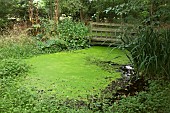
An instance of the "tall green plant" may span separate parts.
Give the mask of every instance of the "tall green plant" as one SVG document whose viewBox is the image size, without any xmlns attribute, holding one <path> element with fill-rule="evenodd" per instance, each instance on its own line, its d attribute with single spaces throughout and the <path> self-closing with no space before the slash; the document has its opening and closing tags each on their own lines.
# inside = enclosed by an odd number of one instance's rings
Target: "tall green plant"
<svg viewBox="0 0 170 113">
<path fill-rule="evenodd" d="M 131 40 L 131 43 L 128 44 L 127 49 L 131 54 L 131 60 L 136 68 L 136 69 L 139 75 L 140 74 L 147 76 L 145 77 L 153 78 L 157 77 L 170 78 L 170 46 L 169 48 L 170 40 L 170 30 L 168 29 L 157 29 L 150 27 L 143 27 L 136 36 L 135 41 L 134 38 L 132 38 L 130 39 L 127 35 L 125 38 L 124 42 L 126 43 L 128 38 L 128 41 Z"/>
</svg>

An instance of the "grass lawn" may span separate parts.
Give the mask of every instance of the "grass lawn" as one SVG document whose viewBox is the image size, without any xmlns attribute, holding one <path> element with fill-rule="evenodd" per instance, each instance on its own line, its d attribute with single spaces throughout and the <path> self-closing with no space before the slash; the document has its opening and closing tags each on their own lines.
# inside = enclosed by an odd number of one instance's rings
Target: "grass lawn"
<svg viewBox="0 0 170 113">
<path fill-rule="evenodd" d="M 28 59 L 25 61 L 32 65 L 32 70 L 22 83 L 22 85 L 26 85 L 28 87 L 32 89 L 36 89 L 37 92 L 48 94 L 54 94 L 60 98 L 77 98 L 86 99 L 87 95 L 99 93 L 100 89 L 102 89 L 106 87 L 111 81 L 116 79 L 116 78 L 120 77 L 120 73 L 114 72 L 116 73 L 110 73 L 104 70 L 100 67 L 90 63 L 87 60 L 90 58 L 96 58 L 102 60 L 111 60 L 115 62 L 120 64 L 124 64 L 128 63 L 128 60 L 125 54 L 121 51 L 120 50 L 106 47 L 94 47 L 86 49 L 69 52 L 63 52 L 52 54 L 42 55 Z M 110 78 L 111 76 L 111 79 L 105 79 L 109 77 Z"/>
</svg>

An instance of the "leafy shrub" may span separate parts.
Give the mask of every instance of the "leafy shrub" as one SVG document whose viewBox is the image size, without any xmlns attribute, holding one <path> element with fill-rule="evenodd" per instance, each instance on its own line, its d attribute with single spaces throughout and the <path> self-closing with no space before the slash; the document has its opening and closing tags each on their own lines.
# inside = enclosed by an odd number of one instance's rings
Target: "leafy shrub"
<svg viewBox="0 0 170 113">
<path fill-rule="evenodd" d="M 73 22 L 73 21 L 69 19 L 65 19 L 59 24 L 58 29 L 60 38 L 64 40 L 65 42 L 66 40 L 67 45 L 66 45 L 68 49 L 76 49 L 88 47 L 88 40 L 86 36 L 87 36 L 88 30 L 88 29 L 84 24 L 80 23 Z"/>
<path fill-rule="evenodd" d="M 169 48 L 170 40 L 170 30 L 168 29 L 157 29 L 150 27 L 143 27 L 136 36 L 136 38 L 133 37 L 133 38 L 126 36 L 124 39 L 125 44 L 130 41 L 129 45 L 126 46 L 128 51 L 130 51 L 131 55 L 131 57 L 129 57 L 137 70 L 138 74 L 140 72 L 142 72 L 142 75 L 146 75 L 146 77 L 151 78 L 163 77 L 164 78 L 170 78 L 170 59 L 170 46 Z"/>
<path fill-rule="evenodd" d="M 54 53 L 59 51 L 66 50 L 67 49 L 66 44 L 67 43 L 63 40 L 59 39 L 48 39 L 48 40 L 44 42 L 42 41 L 37 41 L 37 45 L 38 47 L 42 52 L 43 53 Z"/>
<path fill-rule="evenodd" d="M 33 29 L 37 29 L 37 33 L 38 33 L 36 36 L 36 38 L 42 41 L 45 41 L 52 38 L 57 38 L 58 34 L 57 27 L 57 23 L 56 25 L 55 21 L 46 19 L 42 19 L 41 22 L 40 26 L 39 24 L 37 25 L 33 25 Z"/>
<path fill-rule="evenodd" d="M 2 59 L 4 60 L 0 61 L 0 78 L 17 76 L 24 74 L 27 72 L 28 72 L 29 68 L 29 66 L 22 62 L 18 60 L 12 59 Z"/>
<path fill-rule="evenodd" d="M 63 50 L 70 50 L 75 49 L 84 48 L 89 46 L 87 37 L 86 37 L 88 32 L 88 28 L 82 23 L 73 22 L 73 21 L 69 19 L 65 19 L 62 21 L 57 25 L 54 21 L 48 20 L 43 21 L 40 28 L 40 32 L 36 37 L 36 38 L 38 41 L 38 47 L 42 50 L 48 53 L 55 52 Z"/>
</svg>

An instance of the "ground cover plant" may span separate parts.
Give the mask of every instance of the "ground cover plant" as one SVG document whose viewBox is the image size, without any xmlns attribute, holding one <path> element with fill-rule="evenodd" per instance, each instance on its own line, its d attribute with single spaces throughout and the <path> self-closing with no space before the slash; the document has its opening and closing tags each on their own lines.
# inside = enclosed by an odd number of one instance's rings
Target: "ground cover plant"
<svg viewBox="0 0 170 113">
<path fill-rule="evenodd" d="M 3 79 L 1 78 L 13 77 L 23 75 L 27 72 L 28 72 L 29 68 L 29 66 L 25 63 L 22 62 L 22 61 L 14 59 L 5 59 L 1 61 L 0 60 L 1 65 L 0 63 L 0 78 Z"/>
</svg>

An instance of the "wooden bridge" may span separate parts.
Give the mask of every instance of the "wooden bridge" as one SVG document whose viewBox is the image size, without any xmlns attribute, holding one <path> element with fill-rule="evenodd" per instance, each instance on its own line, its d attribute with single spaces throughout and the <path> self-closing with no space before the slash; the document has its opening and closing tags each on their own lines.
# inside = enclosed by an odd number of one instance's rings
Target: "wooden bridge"
<svg viewBox="0 0 170 113">
<path fill-rule="evenodd" d="M 124 24 L 108 23 L 102 23 L 94 22 L 90 22 L 90 29 L 91 27 L 89 36 L 90 38 L 90 44 L 93 45 L 97 45 L 112 46 L 116 46 L 122 43 L 120 37 L 123 34 L 127 31 L 131 33 L 132 34 L 136 32 L 133 32 L 133 27 L 135 26 L 128 24 Z"/>
</svg>

